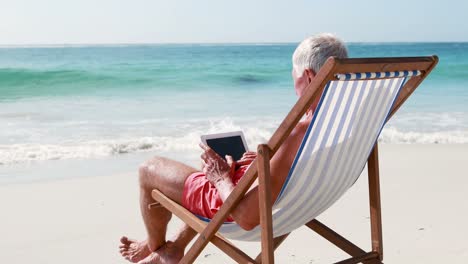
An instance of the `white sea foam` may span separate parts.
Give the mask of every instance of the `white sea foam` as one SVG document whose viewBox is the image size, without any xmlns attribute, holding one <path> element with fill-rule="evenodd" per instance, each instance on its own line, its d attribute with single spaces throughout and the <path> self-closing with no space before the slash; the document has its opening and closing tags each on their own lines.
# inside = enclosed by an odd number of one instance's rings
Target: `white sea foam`
<svg viewBox="0 0 468 264">
<path fill-rule="evenodd" d="M 432 144 L 468 144 L 468 131 L 466 130 L 445 131 L 433 132 L 417 132 L 411 131 L 407 132 L 403 132 L 393 127 L 391 127 L 383 130 L 378 140 L 383 143 L 409 143 Z"/>
<path fill-rule="evenodd" d="M 209 121 L 209 125 L 203 129 L 198 122 L 187 126 L 187 133 L 179 135 L 157 136 L 131 137 L 113 139 L 91 140 L 82 140 L 78 142 L 65 142 L 54 144 L 31 143 L 23 144 L 18 144 L 0 145 L 0 165 L 3 165 L 47 160 L 76 159 L 96 158 L 122 154 L 149 151 L 155 152 L 178 151 L 199 151 L 200 135 L 207 134 L 225 132 L 239 130 L 243 130 L 246 135 L 247 143 L 252 148 L 260 142 L 265 142 L 271 136 L 271 131 L 267 129 L 251 128 L 245 128 L 234 123 L 232 119 L 228 118 L 220 120 L 215 120 Z"/>
<path fill-rule="evenodd" d="M 30 162 L 47 160 L 70 159 L 79 159 L 96 158 L 122 154 L 149 151 L 157 153 L 161 151 L 199 151 L 198 144 L 200 140 L 200 131 L 195 132 L 190 132 L 182 136 L 141 137 L 137 138 L 124 138 L 112 140 L 101 140 L 85 141 L 77 143 L 49 144 L 26 144 L 0 145 L 0 164 L 9 164 Z M 468 143 L 468 131 L 457 131 L 435 132 L 424 133 L 418 132 L 402 132 L 394 128 L 385 128 L 378 140 L 383 143 L 405 143 L 440 144 L 452 143 L 457 144 L 464 143 Z M 268 129 L 254 128 L 243 129 L 251 150 L 255 150 L 256 144 L 266 142 L 274 130 Z M 242 128 L 227 119 L 220 122 L 213 122 L 207 133 L 214 133 L 226 131 L 240 130 Z"/>
<path fill-rule="evenodd" d="M 257 144 L 267 142 L 278 125 L 281 118 L 274 116 L 261 117 L 254 115 L 246 115 L 241 118 L 237 117 L 217 117 L 182 120 L 173 120 L 165 118 L 148 118 L 132 120 L 115 120 L 111 126 L 94 121 L 72 120 L 66 120 L 46 125 L 31 127 L 13 126 L 3 131 L 3 140 L 0 146 L 0 165 L 34 162 L 48 160 L 77 159 L 89 159 L 141 152 L 151 152 L 156 155 L 161 152 L 172 152 L 195 153 L 199 151 L 198 144 L 200 140 L 200 135 L 223 132 L 242 130 L 246 136 L 250 150 L 255 150 Z M 380 137 L 380 142 L 385 143 L 459 144 L 468 143 L 468 128 L 463 114 L 451 113 L 452 114 L 426 115 L 418 114 L 418 119 L 411 114 L 398 116 L 387 125 Z"/>
<path fill-rule="evenodd" d="M 22 144 L 6 145 L 0 146 L 0 164 L 8 164 L 46 160 L 69 159 L 95 158 L 121 154 L 145 151 L 188 150 L 195 150 L 198 142 L 197 136 L 193 134 L 189 134 L 181 138 L 159 137 L 149 137 L 121 139 L 113 140 L 88 141 L 70 144 Z"/>
</svg>

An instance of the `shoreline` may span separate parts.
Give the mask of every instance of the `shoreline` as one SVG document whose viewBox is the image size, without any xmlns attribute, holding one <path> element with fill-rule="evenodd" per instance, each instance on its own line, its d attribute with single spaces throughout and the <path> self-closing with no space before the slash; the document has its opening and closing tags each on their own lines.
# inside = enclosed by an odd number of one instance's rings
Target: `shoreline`
<svg viewBox="0 0 468 264">
<path fill-rule="evenodd" d="M 118 254 L 118 239 L 123 235 L 139 239 L 144 238 L 145 233 L 138 206 L 137 166 L 133 168 L 134 172 L 123 170 L 119 172 L 92 171 L 92 165 L 75 172 L 81 177 L 63 178 L 42 182 L 0 185 L 0 203 L 3 210 L 0 231 L 2 235 L 0 258 L 6 263 L 62 263 L 64 258 L 69 263 L 128 263 Z M 384 261 L 390 263 L 464 263 L 468 257 L 467 238 L 463 235 L 468 233 L 468 205 L 462 203 L 466 198 L 468 180 L 465 176 L 468 162 L 468 144 L 430 144 L 426 145 L 408 144 L 379 144 L 380 156 L 384 251 Z M 370 229 L 368 225 L 367 176 L 365 171 L 356 183 L 339 201 L 317 219 L 335 229 L 364 249 L 370 249 Z M 278 263 L 331 263 L 347 256 L 307 229 L 301 228 L 294 232 L 279 248 L 275 256 Z M 231 263 L 217 248 L 211 246 L 197 258 L 197 263 Z M 257 254 L 258 243 L 241 242 L 237 243 L 250 254 Z M 122 162 L 124 167 L 143 162 L 135 157 L 124 162 L 115 159 L 109 162 Z M 174 217 L 168 231 L 169 237 L 176 231 L 180 221 Z M 195 167 L 197 155 L 195 154 L 183 160 Z M 177 158 L 178 153 L 165 153 L 169 158 Z M 68 170 L 77 170 L 72 165 Z M 39 173 L 48 173 L 46 168 Z M 149 157 L 153 153 L 143 153 Z"/>
<path fill-rule="evenodd" d="M 97 158 L 78 159 L 46 160 L 13 164 L 0 165 L 0 187 L 5 186 L 29 184 L 37 184 L 45 182 L 51 182 L 74 179 L 94 177 L 99 177 L 105 175 L 129 174 L 137 172 L 139 164 L 156 155 L 165 157 L 185 163 L 196 168 L 200 165 L 198 147 L 194 150 L 189 150 L 184 152 L 179 150 L 165 151 L 158 152 L 154 151 L 137 152 Z M 378 147 L 389 148 L 394 148 L 400 146 L 404 148 L 412 146 L 416 149 L 431 149 L 432 147 L 440 149 L 460 149 L 468 148 L 468 143 L 443 143 L 439 144 L 435 143 L 431 144 L 413 143 L 390 143 L 380 142 Z"/>
</svg>

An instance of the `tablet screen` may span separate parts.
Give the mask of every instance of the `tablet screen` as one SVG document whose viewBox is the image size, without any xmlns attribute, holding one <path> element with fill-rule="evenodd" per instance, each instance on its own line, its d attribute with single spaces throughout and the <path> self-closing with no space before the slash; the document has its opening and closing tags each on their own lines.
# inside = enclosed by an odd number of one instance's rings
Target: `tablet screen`
<svg viewBox="0 0 468 264">
<path fill-rule="evenodd" d="M 223 158 L 225 158 L 225 155 L 229 155 L 233 157 L 234 161 L 239 160 L 246 151 L 244 146 L 243 141 L 240 135 L 234 135 L 236 136 L 231 136 L 218 138 L 206 139 L 207 145 L 211 148 Z"/>
</svg>

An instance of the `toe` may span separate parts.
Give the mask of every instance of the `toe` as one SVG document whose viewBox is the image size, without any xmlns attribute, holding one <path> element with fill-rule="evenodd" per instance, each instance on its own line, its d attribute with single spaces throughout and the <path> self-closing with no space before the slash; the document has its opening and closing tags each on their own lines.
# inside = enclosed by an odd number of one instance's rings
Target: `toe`
<svg viewBox="0 0 468 264">
<path fill-rule="evenodd" d="M 124 244 L 120 244 L 122 245 L 119 245 L 119 249 L 128 249 L 129 247 L 129 245 Z"/>
<path fill-rule="evenodd" d="M 122 236 L 120 240 L 121 243 L 124 244 L 129 244 L 130 242 L 128 238 L 126 236 Z"/>
</svg>

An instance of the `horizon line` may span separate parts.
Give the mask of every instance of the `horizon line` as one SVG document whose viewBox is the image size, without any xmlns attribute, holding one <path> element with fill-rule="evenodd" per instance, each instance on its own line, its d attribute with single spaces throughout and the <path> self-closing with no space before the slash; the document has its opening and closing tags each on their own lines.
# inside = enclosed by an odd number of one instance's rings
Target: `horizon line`
<svg viewBox="0 0 468 264">
<path fill-rule="evenodd" d="M 0 44 L 0 48 L 17 48 L 52 47 L 72 47 L 107 46 L 141 46 L 174 45 L 287 45 L 296 44 L 300 42 L 133 42 L 126 43 L 124 42 L 120 43 L 116 42 L 117 43 L 58 43 L 50 44 L 52 43 L 38 44 Z M 345 41 L 346 44 L 418 44 L 427 43 L 431 44 L 444 43 L 468 43 L 468 41 Z"/>
</svg>

